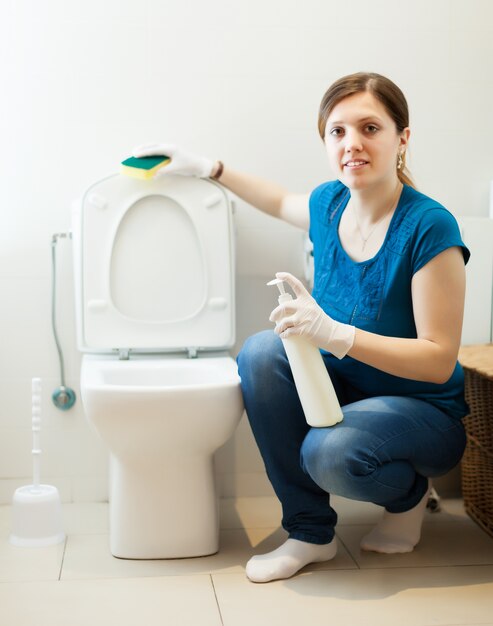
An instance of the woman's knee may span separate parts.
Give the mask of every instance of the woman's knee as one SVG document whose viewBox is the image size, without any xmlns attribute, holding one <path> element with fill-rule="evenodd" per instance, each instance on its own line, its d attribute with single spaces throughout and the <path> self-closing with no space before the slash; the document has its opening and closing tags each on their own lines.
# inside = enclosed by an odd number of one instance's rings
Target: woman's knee
<svg viewBox="0 0 493 626">
<path fill-rule="evenodd" d="M 302 411 L 292 377 L 289 365 L 281 340 L 273 331 L 265 331 L 248 338 L 237 358 L 242 391 L 247 414 L 251 422 L 257 418 L 262 420 L 277 419 L 294 411 Z"/>
<path fill-rule="evenodd" d="M 282 342 L 278 336 L 272 331 L 262 331 L 251 336 L 246 340 L 239 353 L 237 359 L 240 377 L 255 375 L 256 376 L 264 376 L 273 370 L 273 367 L 283 361 L 287 362 Z"/>
<path fill-rule="evenodd" d="M 325 429 L 311 429 L 308 433 L 303 442 L 300 453 L 300 460 L 302 469 L 320 486 L 327 490 L 327 479 L 340 469 L 340 454 L 338 453 L 336 443 L 332 434 Z"/>
<path fill-rule="evenodd" d="M 363 481 L 376 469 L 370 454 L 354 441 L 354 438 L 347 428 L 334 426 L 326 429 L 311 429 L 307 435 L 302 445 L 300 459 L 302 468 L 322 489 L 335 494 L 343 495 L 353 488 L 356 483 Z"/>
</svg>

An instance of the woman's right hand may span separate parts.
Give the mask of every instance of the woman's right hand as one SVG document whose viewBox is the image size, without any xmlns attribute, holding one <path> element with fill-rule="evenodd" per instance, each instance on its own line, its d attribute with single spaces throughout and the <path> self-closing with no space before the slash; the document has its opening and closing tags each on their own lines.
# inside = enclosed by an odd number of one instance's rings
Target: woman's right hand
<svg viewBox="0 0 493 626">
<path fill-rule="evenodd" d="M 187 176 L 195 176 L 203 178 L 210 177 L 215 166 L 215 162 L 200 156 L 184 151 L 174 144 L 155 144 L 145 144 L 134 148 L 132 152 L 134 157 L 138 158 L 148 156 L 157 156 L 166 155 L 171 159 L 171 163 L 165 167 L 161 168 L 157 171 L 156 176 L 171 174 L 175 174 Z"/>
</svg>

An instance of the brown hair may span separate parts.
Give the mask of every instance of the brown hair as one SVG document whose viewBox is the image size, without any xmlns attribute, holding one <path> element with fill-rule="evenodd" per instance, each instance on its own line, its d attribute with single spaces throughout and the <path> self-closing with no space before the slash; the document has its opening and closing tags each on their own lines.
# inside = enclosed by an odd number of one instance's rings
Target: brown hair
<svg viewBox="0 0 493 626">
<path fill-rule="evenodd" d="M 320 105 L 318 119 L 318 127 L 320 136 L 324 141 L 327 120 L 334 107 L 346 97 L 363 92 L 369 92 L 382 103 L 395 124 L 399 134 L 409 125 L 409 112 L 406 99 L 400 88 L 389 79 L 379 74 L 360 72 L 342 77 L 331 85 L 324 95 Z M 406 156 L 404 152 L 401 170 L 397 168 L 397 176 L 402 183 L 415 187 L 405 162 Z"/>
</svg>

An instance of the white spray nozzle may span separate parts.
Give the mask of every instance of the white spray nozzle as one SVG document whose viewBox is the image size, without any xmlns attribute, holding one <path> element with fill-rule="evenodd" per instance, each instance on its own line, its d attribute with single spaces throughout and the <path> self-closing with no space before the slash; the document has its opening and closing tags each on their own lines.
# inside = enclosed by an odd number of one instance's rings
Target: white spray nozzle
<svg viewBox="0 0 493 626">
<path fill-rule="evenodd" d="M 276 278 L 266 284 L 269 286 L 277 285 L 280 293 L 278 300 L 279 304 L 285 303 L 293 299 L 291 294 L 286 291 L 284 285 L 284 281 L 280 279 Z"/>
<path fill-rule="evenodd" d="M 281 295 L 287 294 L 286 293 L 284 286 L 284 281 L 276 278 L 272 280 L 267 283 L 267 286 L 271 286 L 276 285 L 278 288 Z"/>
</svg>

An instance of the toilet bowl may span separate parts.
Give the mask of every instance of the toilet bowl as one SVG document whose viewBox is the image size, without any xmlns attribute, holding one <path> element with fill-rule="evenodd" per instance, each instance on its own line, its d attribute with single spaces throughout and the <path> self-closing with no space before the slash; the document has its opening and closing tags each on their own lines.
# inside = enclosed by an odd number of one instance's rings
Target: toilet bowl
<svg viewBox="0 0 493 626">
<path fill-rule="evenodd" d="M 168 176 L 146 182 L 115 175 L 93 184 L 75 206 L 73 226 L 78 348 L 84 353 L 81 370 L 81 397 L 86 418 L 108 447 L 110 458 L 110 550 L 115 557 L 138 559 L 180 558 L 211 554 L 218 551 L 219 519 L 213 460 L 215 451 L 231 437 L 241 418 L 243 405 L 236 363 L 228 352 L 234 343 L 234 260 L 231 206 L 224 189 L 210 180 Z"/>
</svg>

